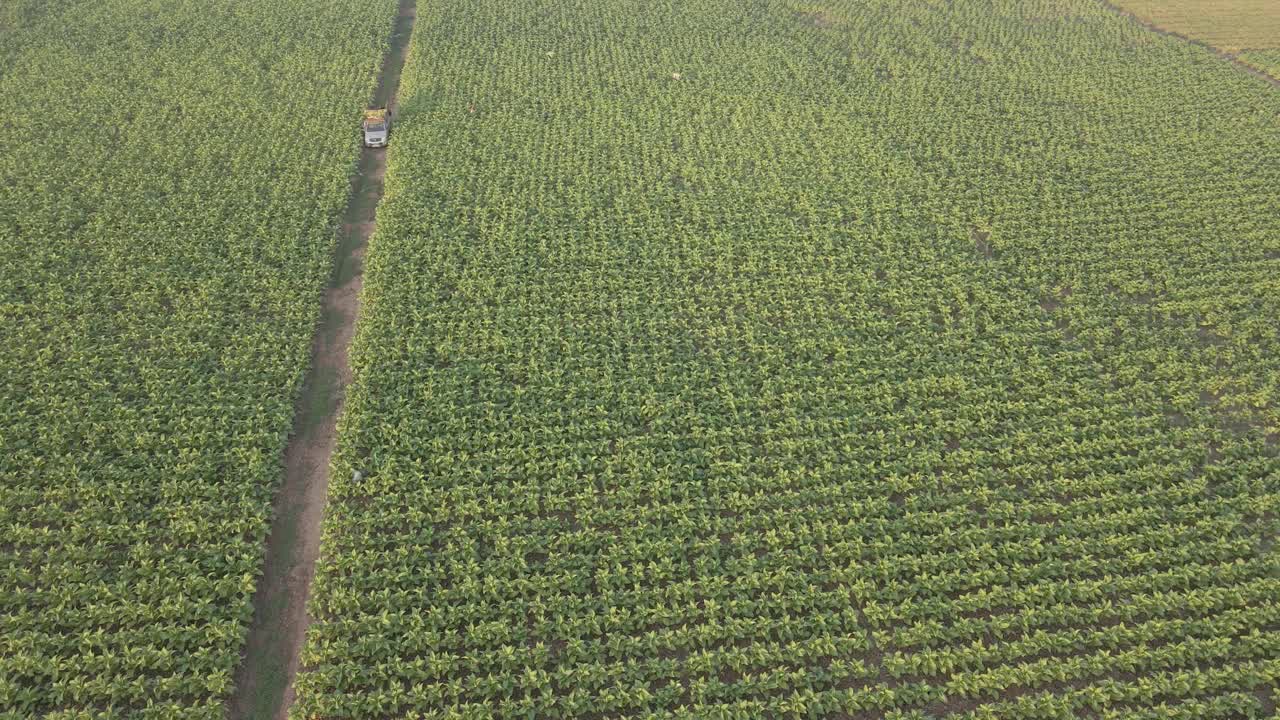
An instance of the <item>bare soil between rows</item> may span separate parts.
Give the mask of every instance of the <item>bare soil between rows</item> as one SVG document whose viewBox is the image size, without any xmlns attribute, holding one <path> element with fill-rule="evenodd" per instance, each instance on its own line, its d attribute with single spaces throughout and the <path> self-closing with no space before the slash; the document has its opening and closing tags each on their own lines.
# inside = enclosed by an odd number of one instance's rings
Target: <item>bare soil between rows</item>
<svg viewBox="0 0 1280 720">
<path fill-rule="evenodd" d="M 306 605 L 320 550 L 321 529 L 337 423 L 351 376 L 349 353 L 359 311 L 364 253 L 376 226 L 376 207 L 382 196 L 387 150 L 363 148 L 337 245 L 331 278 L 324 294 L 321 318 L 313 337 L 311 361 L 295 411 L 294 428 L 284 454 L 285 476 L 275 499 L 274 514 L 266 545 L 263 573 L 253 597 L 254 613 L 232 696 L 228 701 L 228 716 L 234 720 L 285 720 L 295 695 L 294 684 L 310 619 Z M 383 63 L 373 104 L 393 107 L 415 17 L 415 0 L 401 0 L 389 51 Z"/>
</svg>

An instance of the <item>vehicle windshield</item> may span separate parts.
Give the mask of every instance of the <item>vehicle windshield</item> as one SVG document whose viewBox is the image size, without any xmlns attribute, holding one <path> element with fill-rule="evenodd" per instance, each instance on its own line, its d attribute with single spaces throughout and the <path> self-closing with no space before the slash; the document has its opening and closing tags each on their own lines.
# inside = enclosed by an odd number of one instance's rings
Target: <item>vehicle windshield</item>
<svg viewBox="0 0 1280 720">
<path fill-rule="evenodd" d="M 366 130 L 372 132 L 380 132 L 385 130 L 385 123 L 371 123 L 366 126 Z"/>
</svg>

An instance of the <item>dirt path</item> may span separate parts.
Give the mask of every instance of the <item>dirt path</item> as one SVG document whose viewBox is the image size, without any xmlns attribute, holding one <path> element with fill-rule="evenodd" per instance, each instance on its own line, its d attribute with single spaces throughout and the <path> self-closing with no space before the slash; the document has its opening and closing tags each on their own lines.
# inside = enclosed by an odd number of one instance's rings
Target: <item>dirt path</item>
<svg viewBox="0 0 1280 720">
<path fill-rule="evenodd" d="M 1175 37 L 1192 44 L 1205 48 L 1219 57 L 1229 61 L 1250 74 L 1265 80 L 1275 87 L 1280 87 L 1280 80 L 1252 66 L 1241 60 L 1234 54 L 1226 52 L 1205 42 L 1174 31 L 1166 29 L 1127 10 L 1116 5 L 1110 0 L 1099 0 L 1110 11 L 1128 18 L 1147 29 L 1162 35 Z"/>
<path fill-rule="evenodd" d="M 327 494 L 329 462 L 336 441 L 336 423 L 351 375 L 348 356 L 358 314 L 365 246 L 376 225 L 376 207 L 382 195 L 386 150 L 363 149 L 337 248 L 333 273 L 323 300 L 321 321 L 312 342 L 312 360 L 295 413 L 294 429 L 285 452 L 286 475 L 276 497 L 275 514 L 267 541 L 264 572 L 254 595 L 254 615 L 227 714 L 234 720 L 284 720 L 294 697 L 293 680 L 299 668 L 300 653 L 310 621 L 305 608 L 319 552 L 322 518 Z M 414 0 L 401 0 L 390 51 L 385 59 L 374 102 L 394 108 L 399 79 L 416 15 Z"/>
</svg>

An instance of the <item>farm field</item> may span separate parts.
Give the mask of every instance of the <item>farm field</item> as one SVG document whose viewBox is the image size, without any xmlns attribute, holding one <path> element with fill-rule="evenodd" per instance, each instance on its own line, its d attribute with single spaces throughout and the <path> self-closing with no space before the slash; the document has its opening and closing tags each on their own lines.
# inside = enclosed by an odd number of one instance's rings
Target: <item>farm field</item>
<svg viewBox="0 0 1280 720">
<path fill-rule="evenodd" d="M 389 0 L 354 0 L 342 3 L 118 0 L 42 3 L 19 0 L 0 13 L 0 371 L 0 718 L 222 718 L 250 618 L 275 488 L 335 242 L 335 227 L 357 159 L 354 124 L 371 92 L 396 9 Z"/>
<path fill-rule="evenodd" d="M 1237 56 L 1241 61 L 1276 79 L 1280 79 L 1280 48 L 1265 50 L 1249 50 L 1241 53 Z"/>
<path fill-rule="evenodd" d="M 1280 139 L 1277 89 L 1201 47 L 1155 33 L 1091 0 L 832 0 L 828 2 L 685 0 L 462 0 L 419 4 L 353 349 L 354 382 L 341 423 L 295 718 L 1274 718 L 1280 665 L 1280 560 L 1274 547 L 1280 486 Z"/>
<path fill-rule="evenodd" d="M 1280 51 L 1280 8 L 1274 0 L 1116 0 L 1115 5 L 1158 27 L 1207 44 L 1280 81 L 1280 63 L 1276 60 Z"/>
</svg>

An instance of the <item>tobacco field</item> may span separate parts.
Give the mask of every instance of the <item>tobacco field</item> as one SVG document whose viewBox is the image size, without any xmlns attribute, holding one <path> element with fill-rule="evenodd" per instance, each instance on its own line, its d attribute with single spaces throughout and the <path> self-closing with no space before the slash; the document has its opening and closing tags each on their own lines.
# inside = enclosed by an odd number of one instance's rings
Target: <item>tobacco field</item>
<svg viewBox="0 0 1280 720">
<path fill-rule="evenodd" d="M 1273 78 L 1280 80 L 1280 47 L 1262 50 L 1249 50 L 1238 55 L 1240 60 Z"/>
<path fill-rule="evenodd" d="M 1205 48 L 1153 32 L 1093 0 L 750 0 L 462 0 L 419 4 L 377 228 L 369 249 L 351 392 L 342 421 L 295 718 L 1002 718 L 1273 718 L 1280 670 L 1280 560 L 1274 547 L 1280 486 L 1280 92 Z"/>
<path fill-rule="evenodd" d="M 17 719 L 221 718 L 248 624 L 275 488 L 335 239 L 335 225 L 358 154 L 354 128 L 374 82 L 396 7 L 386 0 L 357 0 L 341 3 L 119 0 L 40 3 L 19 0 L 0 13 L 0 718 Z"/>
</svg>

